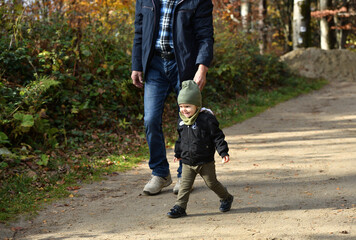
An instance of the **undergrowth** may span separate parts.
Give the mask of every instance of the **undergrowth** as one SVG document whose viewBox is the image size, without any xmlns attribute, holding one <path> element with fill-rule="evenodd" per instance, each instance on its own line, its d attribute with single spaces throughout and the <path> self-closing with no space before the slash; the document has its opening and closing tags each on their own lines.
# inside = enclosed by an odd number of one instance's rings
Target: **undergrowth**
<svg viewBox="0 0 356 240">
<path fill-rule="evenodd" d="M 0 221 L 5 222 L 13 219 L 20 214 L 33 213 L 45 203 L 59 198 L 75 196 L 75 192 L 83 183 L 97 180 L 109 174 L 130 169 L 143 159 L 147 160 L 148 153 L 143 126 L 143 91 L 133 86 L 130 76 L 131 54 L 133 34 L 133 16 L 131 11 L 126 12 L 120 11 L 121 15 L 108 25 L 103 24 L 101 20 L 91 17 L 87 19 L 90 23 L 75 27 L 62 16 L 52 15 L 47 19 L 40 19 L 20 11 L 14 13 L 16 17 L 5 16 L 7 24 L 0 26 L 0 122 Z M 299 78 L 292 75 L 285 64 L 276 55 L 266 53 L 262 56 L 259 52 L 257 36 L 242 33 L 232 29 L 222 19 L 214 18 L 214 59 L 209 70 L 207 82 L 203 92 L 203 104 L 214 111 L 224 128 L 225 127 L 253 116 L 280 102 L 323 85 L 323 81 Z M 176 135 L 175 124 L 178 111 L 175 96 L 171 94 L 166 105 L 163 124 L 168 148 L 174 145 Z M 8 11 L 10 6 L 4 5 L 1 9 Z"/>
<path fill-rule="evenodd" d="M 133 131 L 132 135 L 128 135 L 124 138 L 120 138 L 110 131 L 94 132 L 89 133 L 91 141 L 81 141 L 74 147 L 70 149 L 58 149 L 52 152 L 52 160 L 45 166 L 33 164 L 29 161 L 18 159 L 17 168 L 8 168 L 6 175 L 10 177 L 1 182 L 0 193 L 1 200 L 0 207 L 0 222 L 15 220 L 21 214 L 25 214 L 29 217 L 33 216 L 44 204 L 65 197 L 74 197 L 77 190 L 81 188 L 82 184 L 102 179 L 108 175 L 134 168 L 140 162 L 148 159 L 148 151 L 143 132 L 143 127 L 139 131 Z M 236 98 L 227 100 L 223 104 L 212 101 L 205 101 L 204 105 L 214 111 L 222 127 L 227 127 L 250 118 L 279 103 L 308 92 L 319 89 L 327 83 L 324 79 L 309 79 L 297 77 L 290 77 L 286 86 L 267 91 L 257 91 L 247 96 L 236 95 Z M 174 96 L 172 94 L 165 105 L 164 126 L 167 146 L 173 147 L 176 136 L 175 129 L 177 110 Z M 83 133 L 83 138 L 90 138 Z M 0 170 L 3 175 L 5 170 Z"/>
</svg>

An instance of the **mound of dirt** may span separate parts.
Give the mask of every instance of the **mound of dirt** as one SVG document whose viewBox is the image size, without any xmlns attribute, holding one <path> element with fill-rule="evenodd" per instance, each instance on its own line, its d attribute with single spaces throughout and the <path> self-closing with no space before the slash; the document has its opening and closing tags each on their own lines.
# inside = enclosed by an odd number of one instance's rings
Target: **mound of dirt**
<svg viewBox="0 0 356 240">
<path fill-rule="evenodd" d="M 356 81 L 356 52 L 352 52 L 348 50 L 323 50 L 316 48 L 309 48 L 305 49 L 298 49 L 288 53 L 282 56 L 281 60 L 287 63 L 290 68 L 298 74 L 306 77 L 315 78 L 323 78 L 329 81 Z"/>
</svg>

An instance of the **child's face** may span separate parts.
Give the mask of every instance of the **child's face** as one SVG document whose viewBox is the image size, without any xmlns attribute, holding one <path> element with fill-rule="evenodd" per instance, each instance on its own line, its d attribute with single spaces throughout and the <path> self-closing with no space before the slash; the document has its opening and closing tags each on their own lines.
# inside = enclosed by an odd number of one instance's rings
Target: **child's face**
<svg viewBox="0 0 356 240">
<path fill-rule="evenodd" d="M 197 111 L 197 107 L 195 105 L 189 104 L 179 104 L 180 111 L 185 117 L 189 118 Z"/>
</svg>

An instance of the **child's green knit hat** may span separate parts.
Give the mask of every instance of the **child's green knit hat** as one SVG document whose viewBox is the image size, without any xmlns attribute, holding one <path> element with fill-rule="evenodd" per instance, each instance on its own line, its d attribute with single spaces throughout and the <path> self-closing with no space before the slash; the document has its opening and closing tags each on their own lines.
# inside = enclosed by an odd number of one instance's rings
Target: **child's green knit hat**
<svg viewBox="0 0 356 240">
<path fill-rule="evenodd" d="M 182 88 L 178 96 L 178 104 L 192 104 L 198 107 L 201 107 L 202 105 L 202 99 L 199 87 L 198 87 L 197 83 L 192 80 L 187 80 L 182 82 Z"/>
</svg>

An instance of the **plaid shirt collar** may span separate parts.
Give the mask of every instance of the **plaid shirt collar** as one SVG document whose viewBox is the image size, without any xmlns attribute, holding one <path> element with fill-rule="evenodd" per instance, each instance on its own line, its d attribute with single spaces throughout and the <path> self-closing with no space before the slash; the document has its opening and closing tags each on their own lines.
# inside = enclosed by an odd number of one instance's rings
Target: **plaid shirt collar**
<svg viewBox="0 0 356 240">
<path fill-rule="evenodd" d="M 163 53 L 169 53 L 173 51 L 173 35 L 172 31 L 173 21 L 173 9 L 174 9 L 176 5 L 178 0 L 160 0 L 161 8 L 160 17 L 159 32 L 158 37 L 156 41 L 155 48 L 159 51 Z"/>
</svg>

